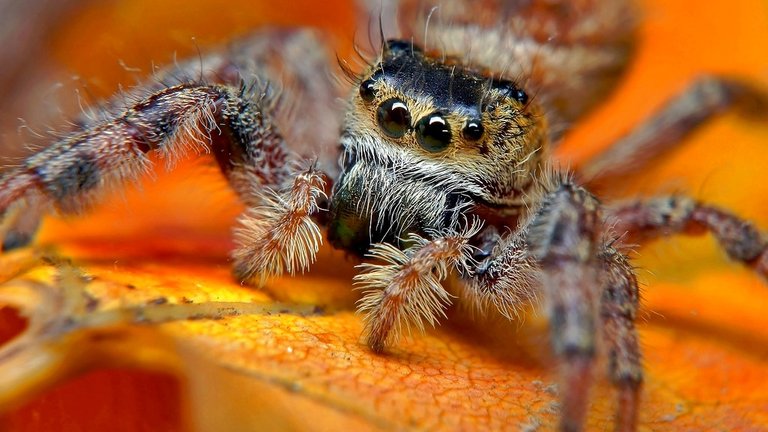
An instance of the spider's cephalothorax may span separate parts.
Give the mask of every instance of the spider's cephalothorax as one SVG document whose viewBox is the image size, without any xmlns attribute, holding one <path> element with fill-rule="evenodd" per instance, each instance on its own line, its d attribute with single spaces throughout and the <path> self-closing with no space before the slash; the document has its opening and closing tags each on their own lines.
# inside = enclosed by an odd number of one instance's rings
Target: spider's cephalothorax
<svg viewBox="0 0 768 432">
<path fill-rule="evenodd" d="M 234 271 L 238 280 L 259 286 L 270 276 L 308 270 L 323 239 L 322 224 L 332 245 L 366 257 L 354 282 L 364 291 L 358 308 L 364 314 L 366 344 L 379 353 L 395 342 L 403 327 L 435 324 L 454 298 L 441 283 L 452 273 L 459 298 L 483 311 L 494 310 L 511 319 L 535 298 L 549 317 L 553 351 L 561 365 L 561 429 L 578 430 L 585 422 L 590 380 L 597 355 L 607 357 L 608 374 L 619 392 L 617 430 L 632 431 L 636 426 L 642 377 L 639 343 L 635 327 L 639 294 L 632 264 L 618 247 L 617 237 L 635 243 L 662 235 L 712 232 L 730 257 L 768 276 L 768 239 L 752 225 L 729 213 L 682 196 L 670 196 L 603 206 L 586 188 L 640 170 L 663 155 L 700 124 L 729 107 L 764 116 L 768 102 L 764 93 L 737 80 L 704 77 L 601 155 L 579 167 L 573 176 L 553 174 L 548 154 L 568 125 L 601 101 L 619 77 L 632 46 L 634 19 L 629 1 L 493 0 L 400 0 L 401 37 L 410 41 L 422 34 L 425 46 L 440 47 L 440 52 L 423 51 L 411 42 L 387 41 L 374 65 L 357 77 L 344 115 L 330 109 L 343 94 L 328 78 L 329 58 L 316 33 L 304 30 L 266 29 L 228 48 L 157 72 L 156 80 L 108 103 L 99 115 L 82 117 L 50 146 L 3 173 L 0 179 L 0 232 L 3 250 L 23 246 L 31 240 L 41 213 L 52 208 L 64 213 L 77 211 L 109 187 L 134 178 L 153 167 L 149 152 L 172 160 L 187 149 L 213 153 L 222 172 L 247 207 L 235 231 Z M 317 161 L 298 170 L 290 162 L 295 153 Z M 523 85 L 503 78 L 524 76 Z"/>
<path fill-rule="evenodd" d="M 341 138 L 342 152 L 341 160 L 342 172 L 332 194 L 328 236 L 333 245 L 362 254 L 367 253 L 373 243 L 383 242 L 397 244 L 407 232 L 425 235 L 425 231 L 457 230 L 476 206 L 482 206 L 500 215 L 518 214 L 530 196 L 534 177 L 546 155 L 544 118 L 522 89 L 512 82 L 494 79 L 442 58 L 432 57 L 410 42 L 392 40 L 385 45 L 380 61 L 364 74 L 350 104 Z"/>
</svg>

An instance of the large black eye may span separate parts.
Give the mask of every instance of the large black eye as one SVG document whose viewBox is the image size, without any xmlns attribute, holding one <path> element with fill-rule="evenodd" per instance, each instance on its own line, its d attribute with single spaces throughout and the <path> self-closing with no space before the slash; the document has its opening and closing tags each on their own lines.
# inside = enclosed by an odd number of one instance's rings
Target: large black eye
<svg viewBox="0 0 768 432">
<path fill-rule="evenodd" d="M 372 79 L 367 79 L 360 84 L 359 91 L 361 98 L 366 102 L 372 102 L 376 96 L 375 81 Z"/>
<path fill-rule="evenodd" d="M 466 123 L 462 131 L 462 134 L 465 139 L 469 141 L 475 141 L 479 140 L 482 136 L 484 132 L 484 128 L 480 120 L 476 119 L 469 119 Z"/>
<path fill-rule="evenodd" d="M 421 119 L 415 126 L 418 143 L 426 150 L 432 152 L 438 152 L 443 150 L 450 144 L 451 138 L 451 132 L 450 127 L 446 119 L 439 113 L 435 113 Z"/>
<path fill-rule="evenodd" d="M 402 137 L 411 128 L 411 115 L 405 103 L 401 100 L 397 98 L 393 98 L 386 101 L 380 105 L 377 111 L 377 120 L 382 130 L 389 136 L 395 138 Z"/>
</svg>

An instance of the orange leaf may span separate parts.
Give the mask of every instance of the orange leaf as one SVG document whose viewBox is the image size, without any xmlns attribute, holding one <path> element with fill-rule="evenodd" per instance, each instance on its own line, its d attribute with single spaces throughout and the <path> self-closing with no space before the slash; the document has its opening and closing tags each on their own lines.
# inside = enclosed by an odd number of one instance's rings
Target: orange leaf
<svg viewBox="0 0 768 432">
<path fill-rule="evenodd" d="M 361 319 L 354 314 L 353 265 L 340 253 L 324 249 L 311 275 L 276 279 L 262 292 L 235 283 L 228 268 L 229 228 L 241 207 L 205 161 L 193 161 L 106 202 L 91 215 L 69 220 L 47 219 L 34 247 L 0 256 L 0 326 L 0 420 L 7 430 L 105 430 L 395 429 L 488 430 L 551 429 L 557 419 L 557 379 L 548 349 L 545 323 L 533 313 L 521 324 L 491 318 L 473 320 L 457 307 L 443 327 L 409 337 L 384 356 L 373 355 L 360 341 Z M 676 239 L 651 245 L 640 250 L 645 309 L 640 325 L 647 375 L 640 416 L 642 430 L 759 430 L 768 424 L 768 288 L 748 271 L 726 262 L 709 239 Z M 758 0 L 725 3 L 646 0 L 638 59 L 620 90 L 601 110 L 578 127 L 558 153 L 562 161 L 581 161 L 646 115 L 701 72 L 743 75 L 768 88 L 768 8 Z M 110 94 L 117 82 L 131 82 L 130 74 L 116 64 L 117 58 L 132 66 L 167 60 L 171 51 L 195 55 L 191 35 L 203 46 L 265 23 L 313 23 L 335 33 L 345 56 L 354 19 L 348 5 L 325 6 L 322 14 L 309 2 L 286 2 L 279 9 L 251 1 L 230 2 L 232 10 L 200 0 L 169 3 L 149 14 L 148 0 L 92 4 L 75 14 L 51 36 L 51 51 L 60 68 L 77 71 L 99 96 Z M 616 196 L 682 190 L 737 212 L 768 229 L 768 190 L 763 161 L 768 160 L 768 127 L 727 115 L 693 137 L 672 158 L 611 193 Z M 588 430 L 610 429 L 615 403 L 612 388 L 601 379 L 594 389 Z"/>
</svg>

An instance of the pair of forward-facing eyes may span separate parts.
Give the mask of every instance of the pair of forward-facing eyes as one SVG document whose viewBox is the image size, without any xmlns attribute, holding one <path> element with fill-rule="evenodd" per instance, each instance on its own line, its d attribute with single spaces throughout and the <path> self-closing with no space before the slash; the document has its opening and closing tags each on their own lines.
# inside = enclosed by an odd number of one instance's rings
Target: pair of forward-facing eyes
<svg viewBox="0 0 768 432">
<path fill-rule="evenodd" d="M 413 129 L 417 140 L 421 147 L 430 152 L 436 153 L 445 149 L 450 145 L 452 138 L 451 128 L 446 115 L 440 111 L 436 111 L 423 117 L 413 124 L 411 114 L 406 102 L 399 98 L 393 97 L 382 102 L 377 108 L 376 116 L 379 127 L 387 136 L 394 138 L 400 138 Z M 461 131 L 463 138 L 470 142 L 479 141 L 485 133 L 485 129 L 480 118 L 470 118 L 465 121 Z M 362 100 L 366 103 L 374 102 L 376 95 L 375 80 L 367 79 L 360 84 L 359 92 Z M 527 101 L 527 95 L 521 90 L 515 89 L 515 99 L 521 102 Z"/>
</svg>

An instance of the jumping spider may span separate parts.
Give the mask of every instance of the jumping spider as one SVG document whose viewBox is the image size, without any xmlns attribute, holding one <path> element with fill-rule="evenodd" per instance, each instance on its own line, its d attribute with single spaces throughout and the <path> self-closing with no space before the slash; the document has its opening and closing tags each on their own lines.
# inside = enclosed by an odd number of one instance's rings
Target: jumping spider
<svg viewBox="0 0 768 432">
<path fill-rule="evenodd" d="M 604 153 L 572 176 L 557 172 L 548 161 L 565 128 L 604 98 L 625 67 L 633 43 L 634 14 L 627 2 L 485 1 L 481 8 L 469 1 L 439 1 L 439 14 L 425 0 L 400 1 L 401 38 L 383 42 L 378 56 L 360 73 L 344 68 L 353 85 L 343 119 L 329 109 L 343 92 L 328 79 L 329 58 L 317 34 L 305 30 L 267 29 L 225 50 L 194 59 L 158 73 L 155 80 L 105 104 L 100 116 L 79 118 L 75 130 L 5 174 L 0 183 L 0 213 L 4 215 L 4 250 L 28 243 L 37 226 L 36 216 L 51 208 L 63 213 L 76 212 L 110 185 L 118 185 L 151 169 L 148 152 L 173 160 L 186 150 L 212 153 L 229 183 L 248 207 L 236 229 L 235 274 L 240 281 L 260 285 L 270 276 L 308 271 L 322 240 L 321 225 L 331 245 L 374 261 L 362 265 L 355 282 L 365 290 L 359 309 L 365 313 L 367 343 L 374 352 L 384 352 L 405 326 L 437 322 L 452 297 L 441 283 L 450 276 L 460 281 L 458 296 L 483 310 L 496 310 L 511 320 L 521 308 L 539 298 L 549 316 L 553 349 L 562 366 L 561 429 L 578 430 L 584 423 L 591 372 L 598 347 L 608 358 L 609 375 L 619 392 L 618 430 L 635 430 L 642 376 L 635 322 L 639 291 L 633 268 L 618 244 L 673 234 L 712 233 L 732 259 L 745 264 L 764 277 L 768 271 L 768 241 L 752 225 L 727 212 L 679 195 L 604 205 L 584 187 L 636 169 L 666 152 L 702 122 L 730 107 L 765 113 L 765 97 L 745 84 L 720 78 L 704 77 Z M 316 161 L 299 165 L 294 152 Z"/>
</svg>

